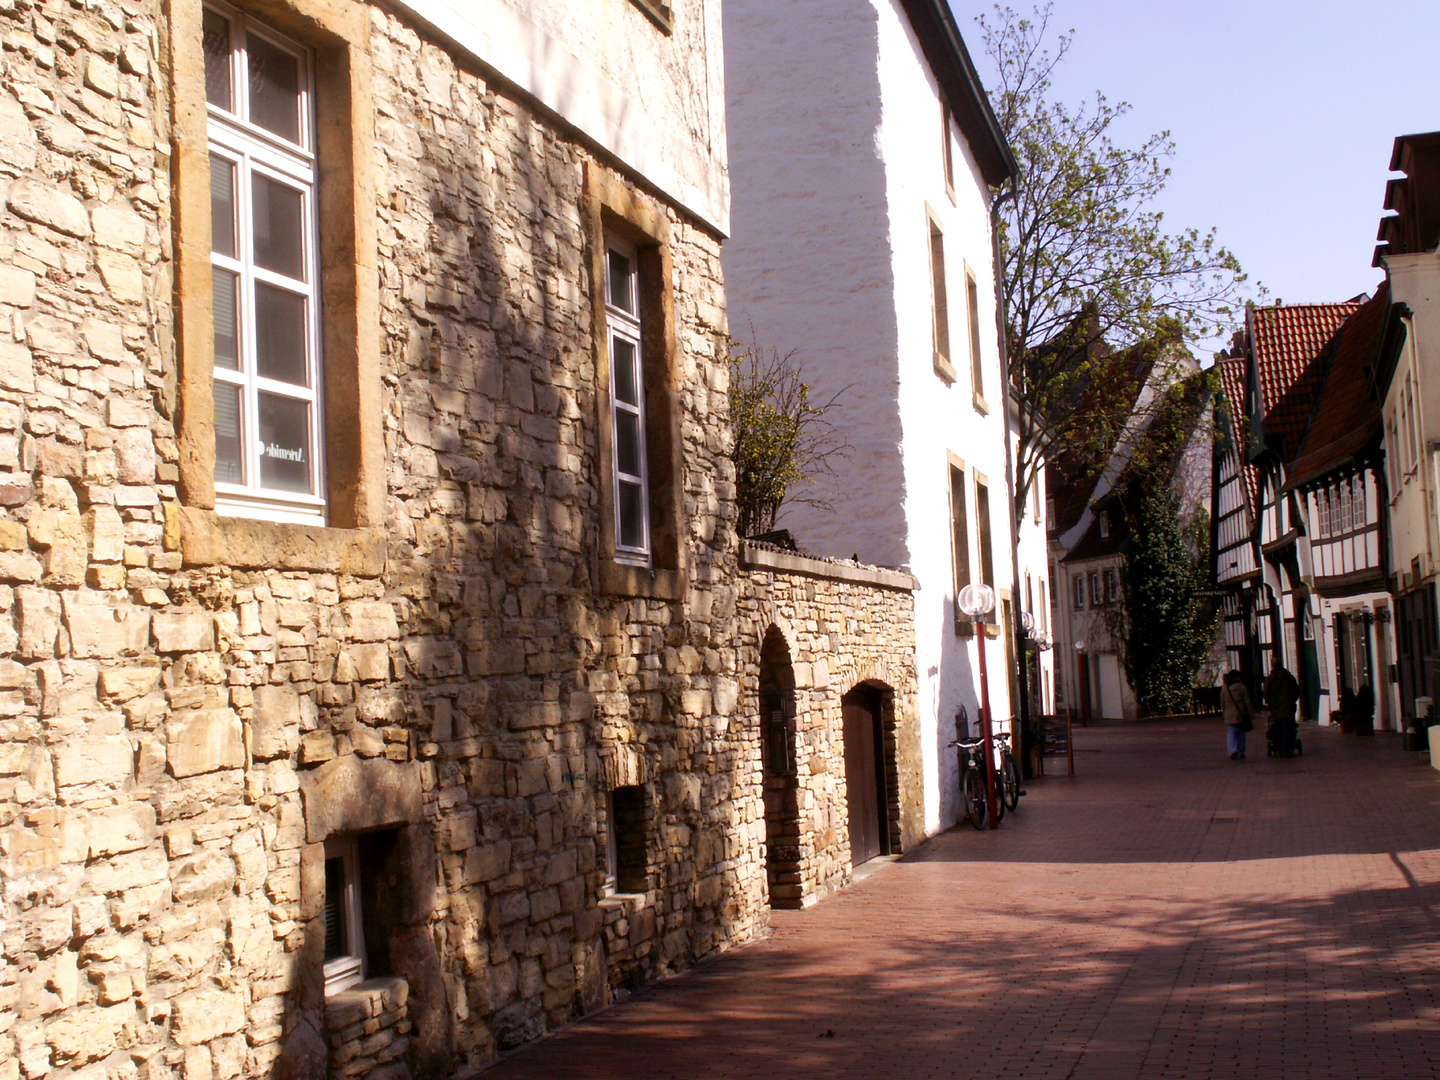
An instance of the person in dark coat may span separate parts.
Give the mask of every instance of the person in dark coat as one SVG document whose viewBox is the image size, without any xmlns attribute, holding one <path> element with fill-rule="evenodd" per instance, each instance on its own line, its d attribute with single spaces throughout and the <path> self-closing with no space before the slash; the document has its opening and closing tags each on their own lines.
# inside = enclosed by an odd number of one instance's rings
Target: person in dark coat
<svg viewBox="0 0 1440 1080">
<path fill-rule="evenodd" d="M 1375 695 L 1372 686 L 1367 682 L 1361 686 L 1355 696 L 1354 732 L 1359 735 L 1372 735 L 1374 730 Z"/>
<path fill-rule="evenodd" d="M 1296 715 L 1300 688 L 1297 679 L 1283 665 L 1277 663 L 1266 679 L 1263 688 L 1265 699 L 1270 711 L 1270 721 L 1275 731 L 1274 747 L 1281 757 L 1292 757 L 1295 748 L 1298 729 Z"/>
</svg>

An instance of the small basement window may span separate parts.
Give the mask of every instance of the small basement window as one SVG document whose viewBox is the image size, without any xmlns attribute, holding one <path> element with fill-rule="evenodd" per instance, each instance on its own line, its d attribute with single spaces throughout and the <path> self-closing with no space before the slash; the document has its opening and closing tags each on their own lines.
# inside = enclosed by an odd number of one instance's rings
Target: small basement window
<svg viewBox="0 0 1440 1080">
<path fill-rule="evenodd" d="M 324 920 L 325 932 L 324 967 L 325 991 L 327 996 L 339 993 L 364 980 L 366 974 L 364 938 L 362 924 L 358 850 L 354 836 L 326 843 Z"/>
<path fill-rule="evenodd" d="M 608 880 L 609 891 L 620 893 L 642 893 L 646 891 L 648 874 L 645 816 L 645 791 L 643 786 L 616 787 L 609 793 L 607 812 Z"/>
</svg>

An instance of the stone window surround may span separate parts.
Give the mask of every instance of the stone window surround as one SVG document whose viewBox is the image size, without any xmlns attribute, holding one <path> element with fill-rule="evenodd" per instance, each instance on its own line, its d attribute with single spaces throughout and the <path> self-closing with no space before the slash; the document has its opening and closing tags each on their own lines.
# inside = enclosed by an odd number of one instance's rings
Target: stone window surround
<svg viewBox="0 0 1440 1080">
<path fill-rule="evenodd" d="M 974 623 L 959 607 L 959 591 L 974 578 L 971 548 L 970 509 L 968 503 L 968 471 L 964 460 L 953 453 L 947 451 L 947 487 L 950 503 L 950 509 L 953 598 L 953 627 L 957 636 L 974 636 Z M 961 553 L 956 548 L 956 534 L 962 527 L 965 533 L 964 572 L 961 580 Z M 961 485 L 961 500 L 958 504 L 955 495 L 955 483 L 957 471 Z"/>
<path fill-rule="evenodd" d="M 373 172 L 368 8 L 354 0 L 246 0 L 243 10 L 314 51 L 319 199 L 323 214 L 320 253 L 323 324 L 325 444 L 328 525 L 285 524 L 215 514 L 213 400 L 213 351 L 208 130 L 201 35 L 202 0 L 174 0 L 170 6 L 171 97 L 174 198 L 176 349 L 178 360 L 177 430 L 181 505 L 167 504 L 165 543 L 189 564 L 270 565 L 285 569 L 376 573 L 384 561 L 384 458 L 381 425 L 381 363 Z"/>
<path fill-rule="evenodd" d="M 600 506 L 597 581 L 601 594 L 672 600 L 683 598 L 686 582 L 684 537 L 683 468 L 670 223 L 661 205 L 595 162 L 585 163 L 583 206 L 587 241 L 593 324 L 598 465 L 596 475 Z M 647 462 L 651 515 L 651 565 L 632 565 L 616 561 L 615 499 L 611 480 L 613 455 L 610 415 L 610 364 L 604 288 L 607 232 L 630 242 L 637 249 L 645 390 Z"/>
<path fill-rule="evenodd" d="M 983 376 L 983 359 L 981 351 L 979 307 L 977 277 L 967 262 L 963 262 L 963 269 L 966 291 L 967 331 L 971 365 L 972 405 L 982 415 L 988 415 L 990 410 L 984 395 Z"/>
<path fill-rule="evenodd" d="M 634 4 L 652 20 L 658 28 L 668 35 L 673 34 L 673 3 L 669 0 L 631 0 Z"/>
<path fill-rule="evenodd" d="M 950 359 L 949 307 L 947 274 L 943 244 L 944 230 L 938 214 L 926 203 L 927 227 L 927 244 L 932 292 L 932 347 L 934 372 L 949 386 L 959 377 Z"/>
<path fill-rule="evenodd" d="M 942 166 L 946 192 L 952 205 L 958 205 L 954 184 L 954 161 L 952 128 L 953 118 L 949 105 L 942 95 L 941 102 L 941 111 L 942 129 L 941 134 Z"/>
</svg>

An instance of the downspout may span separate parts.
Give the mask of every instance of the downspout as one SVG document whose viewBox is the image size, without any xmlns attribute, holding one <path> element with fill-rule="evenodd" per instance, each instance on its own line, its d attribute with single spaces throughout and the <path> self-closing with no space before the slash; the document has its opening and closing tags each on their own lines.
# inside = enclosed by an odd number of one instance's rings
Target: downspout
<svg viewBox="0 0 1440 1080">
<path fill-rule="evenodd" d="M 1002 405 L 1007 497 L 1010 520 L 1010 536 L 1012 564 L 1012 588 L 1011 629 L 1018 646 L 1016 651 L 1020 725 L 1019 756 L 1024 780 L 1033 778 L 1030 703 L 1028 688 L 1028 643 L 1020 619 L 1024 595 L 1022 591 L 1019 557 L 1019 534 L 1022 518 L 1016 511 L 1016 472 L 1011 437 L 1010 417 L 1012 384 L 1008 356 L 1008 321 L 1005 302 L 1004 267 L 999 238 L 999 211 L 1002 203 L 1018 196 L 1018 187 L 1013 180 L 1009 189 L 992 198 L 990 209 L 993 273 L 996 301 L 998 350 L 1002 374 Z"/>
</svg>

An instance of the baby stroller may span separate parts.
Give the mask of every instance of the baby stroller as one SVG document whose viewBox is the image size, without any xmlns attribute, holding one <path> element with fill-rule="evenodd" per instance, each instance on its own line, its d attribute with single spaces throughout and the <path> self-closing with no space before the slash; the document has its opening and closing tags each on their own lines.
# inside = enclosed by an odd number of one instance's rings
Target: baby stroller
<svg viewBox="0 0 1440 1080">
<path fill-rule="evenodd" d="M 1283 729 L 1287 725 L 1294 725 L 1294 731 L 1292 736 L 1293 752 L 1290 756 L 1303 756 L 1303 746 L 1298 733 L 1298 724 L 1296 720 L 1284 721 L 1271 715 L 1268 721 L 1266 730 L 1267 750 L 1269 756 L 1288 756 L 1281 753 L 1285 734 Z"/>
</svg>

